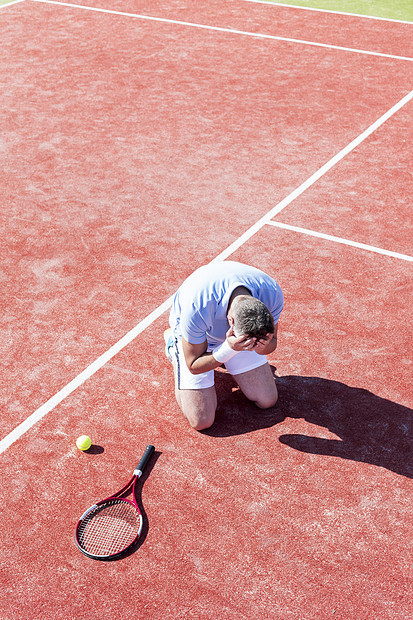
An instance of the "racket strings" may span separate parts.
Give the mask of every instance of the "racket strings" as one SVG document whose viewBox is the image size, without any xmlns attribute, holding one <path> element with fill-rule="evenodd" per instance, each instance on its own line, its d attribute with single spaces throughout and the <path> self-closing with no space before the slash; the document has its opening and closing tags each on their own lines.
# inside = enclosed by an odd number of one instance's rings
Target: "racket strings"
<svg viewBox="0 0 413 620">
<path fill-rule="evenodd" d="M 89 554 L 99 557 L 108 557 L 120 553 L 131 545 L 139 535 L 142 525 L 142 518 L 136 507 L 129 502 L 121 499 L 114 499 L 98 506 L 88 513 L 78 526 L 77 537 L 79 545 Z"/>
</svg>

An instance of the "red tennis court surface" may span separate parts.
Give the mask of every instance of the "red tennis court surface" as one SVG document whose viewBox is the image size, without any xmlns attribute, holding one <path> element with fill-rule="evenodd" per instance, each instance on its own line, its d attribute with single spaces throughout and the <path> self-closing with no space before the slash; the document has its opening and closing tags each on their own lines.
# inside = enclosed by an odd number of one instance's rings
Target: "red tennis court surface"
<svg viewBox="0 0 413 620">
<path fill-rule="evenodd" d="M 96 1 L 81 4 L 113 12 L 27 0 L 0 9 L 3 54 L 0 63 L 2 296 L 1 353 L 2 590 L 1 619 L 164 618 L 403 620 L 411 617 L 412 567 L 411 265 L 412 127 L 412 25 L 244 2 L 116 2 L 107 7 Z M 287 302 L 280 322 L 280 348 L 271 358 L 281 397 L 275 409 L 260 412 L 247 402 L 224 371 L 217 372 L 218 412 L 216 424 L 203 434 L 190 430 L 174 402 L 172 370 L 163 353 L 163 331 L 167 325 L 169 297 L 192 270 L 219 256 L 251 264 L 271 274 L 281 285 Z M 145 521 L 142 539 L 133 555 L 113 563 L 96 562 L 80 554 L 74 542 L 74 527 L 85 508 L 125 484 L 147 443 L 154 443 L 157 452 L 143 475 L 140 498 Z M 90 433 L 95 446 L 86 454 L 75 449 L 76 436 Z M 110 348 L 130 332 L 130 342 L 113 355 Z"/>
</svg>

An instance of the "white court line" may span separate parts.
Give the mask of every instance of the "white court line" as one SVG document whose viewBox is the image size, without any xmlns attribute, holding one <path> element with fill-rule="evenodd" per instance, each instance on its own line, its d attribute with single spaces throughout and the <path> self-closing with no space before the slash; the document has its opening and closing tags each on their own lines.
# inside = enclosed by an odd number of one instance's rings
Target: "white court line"
<svg viewBox="0 0 413 620">
<path fill-rule="evenodd" d="M 107 351 L 98 358 L 74 379 L 0 441 L 0 455 L 5 450 L 96 372 L 166 311 L 171 306 L 172 300 L 171 296 Z M 212 262 L 224 260 L 245 243 L 276 215 L 331 169 L 335 165 L 360 144 L 378 128 L 413 98 L 413 90 L 403 98 L 367 129 L 331 159 L 307 180 L 259 220 L 242 235 L 215 258 Z"/>
<path fill-rule="evenodd" d="M 267 224 L 280 228 L 315 237 L 360 249 L 369 251 L 395 258 L 413 262 L 413 257 L 411 256 L 398 253 L 361 243 L 330 235 L 299 227 L 275 221 L 269 221 Z"/>
<path fill-rule="evenodd" d="M 157 17 L 105 9 L 103 9 L 53 0 L 30 0 L 36 2 L 50 4 L 89 11 L 120 16 L 124 16 L 138 19 L 178 25 L 185 26 L 212 31 L 247 36 L 255 38 L 300 44 L 327 49 L 336 50 L 360 54 L 406 61 L 413 62 L 413 57 L 407 57 L 345 47 L 320 43 L 304 40 L 251 32 L 201 24 Z"/>
<path fill-rule="evenodd" d="M 5 4 L 0 5 L 0 9 L 11 6 L 12 5 L 23 2 L 26 0 L 13 0 Z"/>
<path fill-rule="evenodd" d="M 121 339 L 110 348 L 63 388 L 46 402 L 5 437 L 0 442 L 0 454 L 3 452 L 13 443 L 61 402 L 101 368 L 112 358 L 119 352 L 129 344 L 167 310 L 171 306 L 172 300 L 171 296 L 137 325 Z"/>
<path fill-rule="evenodd" d="M 219 255 L 213 261 L 225 260 L 230 255 L 238 249 L 266 224 L 268 223 L 288 205 L 328 172 L 332 168 L 348 154 L 358 146 L 392 116 L 405 105 L 413 99 L 413 90 L 403 98 L 361 134 L 338 153 L 318 170 L 302 184 L 267 213 L 234 242 Z"/>
<path fill-rule="evenodd" d="M 403 24 L 413 25 L 413 22 L 409 21 L 396 19 L 392 18 L 386 18 L 377 16 L 354 13 L 347 12 L 341 11 L 336 10 L 336 11 L 331 10 L 312 7 L 274 2 L 266 0 L 242 0 L 249 2 L 259 4 L 263 4 L 269 6 L 278 6 L 300 10 L 311 11 L 316 12 L 327 13 L 335 15 L 343 15 L 347 16 L 360 18 L 365 19 L 369 19 L 388 22 L 393 22 Z"/>
</svg>

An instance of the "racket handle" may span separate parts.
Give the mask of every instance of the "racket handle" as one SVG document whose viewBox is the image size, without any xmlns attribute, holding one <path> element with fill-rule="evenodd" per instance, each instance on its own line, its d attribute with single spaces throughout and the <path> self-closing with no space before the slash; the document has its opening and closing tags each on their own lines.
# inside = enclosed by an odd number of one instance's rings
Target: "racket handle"
<svg viewBox="0 0 413 620">
<path fill-rule="evenodd" d="M 148 445 L 145 450 L 145 451 L 133 473 L 139 478 L 141 476 L 144 469 L 151 456 L 155 449 L 153 445 Z"/>
</svg>

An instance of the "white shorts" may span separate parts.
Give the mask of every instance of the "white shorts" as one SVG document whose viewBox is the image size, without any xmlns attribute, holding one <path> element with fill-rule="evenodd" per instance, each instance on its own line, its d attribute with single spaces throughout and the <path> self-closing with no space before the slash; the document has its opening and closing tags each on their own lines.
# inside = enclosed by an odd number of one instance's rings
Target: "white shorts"
<svg viewBox="0 0 413 620">
<path fill-rule="evenodd" d="M 214 370 L 209 371 L 201 374 L 192 374 L 188 368 L 185 359 L 182 346 L 182 340 L 175 337 L 173 347 L 170 348 L 170 353 L 173 359 L 176 375 L 178 389 L 202 389 L 214 386 Z M 243 351 L 238 353 L 227 362 L 225 364 L 226 369 L 231 375 L 235 375 L 250 371 L 266 364 L 267 360 L 266 356 L 257 354 L 255 351 Z"/>
</svg>

